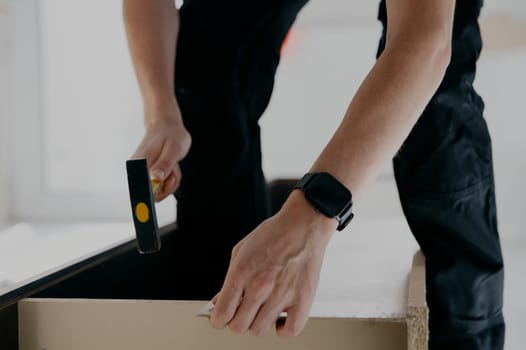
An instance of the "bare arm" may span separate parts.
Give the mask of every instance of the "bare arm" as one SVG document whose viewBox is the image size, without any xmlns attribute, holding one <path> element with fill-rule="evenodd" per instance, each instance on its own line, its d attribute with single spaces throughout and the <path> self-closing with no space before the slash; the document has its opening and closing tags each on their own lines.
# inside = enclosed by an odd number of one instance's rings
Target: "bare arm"
<svg viewBox="0 0 526 350">
<path fill-rule="evenodd" d="M 313 166 L 311 171 L 328 171 L 339 179 L 351 189 L 354 198 L 359 198 L 368 184 L 376 178 L 380 171 L 399 148 L 440 83 L 449 62 L 454 1 L 387 0 L 389 22 L 386 47 L 383 52 L 355 95 L 339 128 Z"/>
<path fill-rule="evenodd" d="M 176 57 L 176 47 L 179 28 L 179 14 L 173 0 L 123 0 L 123 14 L 130 52 L 144 102 L 144 118 L 146 130 L 145 136 L 132 157 L 134 158 L 143 157 L 147 158 L 153 178 L 165 181 L 163 188 L 156 199 L 161 200 L 175 191 L 181 177 L 178 163 L 187 153 L 191 143 L 191 139 L 183 124 L 180 111 L 174 93 L 174 68 Z"/>
<path fill-rule="evenodd" d="M 328 171 L 353 191 L 353 197 L 359 199 L 387 162 L 397 151 L 442 80 L 450 58 L 450 47 L 455 0 L 387 0 L 389 23 L 386 48 L 356 93 L 339 127 L 312 167 L 310 171 Z M 234 248 L 228 273 L 224 285 L 216 299 L 216 306 L 210 318 L 213 327 L 222 328 L 229 325 L 232 330 L 241 333 L 248 330 L 257 335 L 266 334 L 273 326 L 280 311 L 288 311 L 286 323 L 278 327 L 278 334 L 287 336 L 299 334 L 305 325 L 316 290 L 325 248 L 337 225 L 336 220 L 327 218 L 313 209 L 300 191 L 293 191 L 282 208 L 277 214 L 260 225 Z"/>
</svg>

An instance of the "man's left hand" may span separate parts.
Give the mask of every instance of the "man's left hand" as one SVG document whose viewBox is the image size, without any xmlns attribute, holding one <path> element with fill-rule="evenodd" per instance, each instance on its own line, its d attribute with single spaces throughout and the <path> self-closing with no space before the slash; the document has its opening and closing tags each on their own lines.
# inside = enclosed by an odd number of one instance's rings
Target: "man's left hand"
<svg viewBox="0 0 526 350">
<path fill-rule="evenodd" d="M 215 306 L 210 317 L 210 324 L 217 329 L 222 329 L 228 326 L 236 333 L 244 333 L 248 331 L 257 336 L 266 335 L 276 324 L 276 333 L 281 336 L 297 336 L 303 329 L 307 322 L 309 313 L 316 291 L 325 250 L 329 240 L 337 225 L 336 220 L 327 218 L 314 210 L 299 191 L 294 191 L 278 213 L 261 224 L 234 247 L 229 268 L 222 288 L 215 299 Z M 282 311 L 287 312 L 286 322 L 280 324 L 276 323 Z"/>
</svg>

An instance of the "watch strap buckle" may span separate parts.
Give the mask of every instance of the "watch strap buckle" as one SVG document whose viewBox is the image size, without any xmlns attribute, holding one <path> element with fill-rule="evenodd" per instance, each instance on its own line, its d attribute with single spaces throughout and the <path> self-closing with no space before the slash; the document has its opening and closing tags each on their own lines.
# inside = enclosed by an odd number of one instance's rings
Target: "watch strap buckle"
<svg viewBox="0 0 526 350">
<path fill-rule="evenodd" d="M 339 215 L 338 216 L 338 225 L 337 229 L 338 231 L 342 231 L 354 217 L 354 214 L 351 209 L 352 205 L 352 202 L 348 202 L 350 203 L 343 209 L 341 214 Z"/>
</svg>

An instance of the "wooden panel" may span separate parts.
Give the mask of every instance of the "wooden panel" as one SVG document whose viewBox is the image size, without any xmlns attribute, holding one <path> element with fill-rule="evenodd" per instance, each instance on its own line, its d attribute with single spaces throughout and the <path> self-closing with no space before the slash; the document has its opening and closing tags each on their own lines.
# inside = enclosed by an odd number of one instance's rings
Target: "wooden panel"
<svg viewBox="0 0 526 350">
<path fill-rule="evenodd" d="M 413 350 L 426 350 L 428 343 L 428 335 L 429 331 L 428 326 L 428 310 L 426 300 L 425 271 L 425 258 L 421 251 L 418 251 L 414 256 L 412 269 L 409 276 L 407 312 L 408 344 L 408 349 Z"/>
<path fill-rule="evenodd" d="M 125 349 L 129 350 L 158 349 L 213 349 L 217 350 L 246 349 L 256 350 L 261 349 L 329 349 L 364 350 L 387 349 L 391 350 L 406 349 L 406 323 L 402 320 L 386 319 L 382 320 L 337 318 L 312 318 L 300 336 L 296 338 L 282 339 L 273 334 L 260 338 L 249 335 L 239 336 L 227 330 L 221 331 L 214 330 L 210 327 L 206 318 L 196 317 L 205 302 L 165 301 L 116 301 L 69 299 L 28 299 L 19 303 L 19 316 L 20 350 L 50 349 L 61 350 Z"/>
</svg>

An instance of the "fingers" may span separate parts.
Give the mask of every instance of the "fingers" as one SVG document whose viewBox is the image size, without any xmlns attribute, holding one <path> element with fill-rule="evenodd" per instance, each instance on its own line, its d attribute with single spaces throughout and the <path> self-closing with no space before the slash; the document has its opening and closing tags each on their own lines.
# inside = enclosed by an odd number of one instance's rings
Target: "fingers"
<svg viewBox="0 0 526 350">
<path fill-rule="evenodd" d="M 284 323 L 278 323 L 276 326 L 276 333 L 280 336 L 285 337 L 289 337 L 298 336 L 301 332 L 305 326 L 308 320 L 309 308 L 307 303 L 299 303 L 291 307 L 286 310 L 287 315 L 286 319 Z"/>
<path fill-rule="evenodd" d="M 211 301 L 214 306 L 217 302 L 219 295 L 219 293 L 215 295 L 211 300 Z"/>
<path fill-rule="evenodd" d="M 156 180 L 160 182 L 166 181 L 165 180 L 171 171 L 171 170 L 162 164 L 158 167 L 154 166 L 157 164 L 161 154 L 164 147 L 164 142 L 162 143 L 154 139 L 153 141 L 149 138 L 147 133 L 136 150 L 130 158 L 131 159 L 135 159 L 146 158 L 150 169 L 150 176 L 152 180 Z"/>
<path fill-rule="evenodd" d="M 180 172 L 177 166 L 179 161 L 184 158 L 184 157 L 188 151 L 188 147 L 184 148 L 179 140 L 169 135 L 158 134 L 147 132 L 137 149 L 131 157 L 132 159 L 143 158 L 147 158 L 149 167 L 151 180 L 166 181 L 173 170 L 176 169 L 176 182 L 180 180 L 179 172 Z"/>
<path fill-rule="evenodd" d="M 216 300 L 215 306 L 210 319 L 212 326 L 217 329 L 223 329 L 228 325 L 235 333 L 243 334 L 249 330 L 255 336 L 266 336 L 275 326 L 277 335 L 283 337 L 294 337 L 300 334 L 308 321 L 309 309 L 308 305 L 297 305 L 287 308 L 284 307 L 286 300 L 275 297 L 269 299 L 263 304 L 261 300 L 267 299 L 256 300 L 250 297 L 244 297 L 239 304 L 238 299 L 223 309 L 218 309 L 222 304 L 218 295 L 213 298 Z M 285 310 L 287 313 L 287 318 L 280 318 L 280 314 Z"/>
<path fill-rule="evenodd" d="M 236 333 L 243 334 L 249 329 L 261 306 L 262 302 L 251 297 L 244 297 L 241 303 L 236 311 L 234 318 L 230 321 L 229 325 L 230 329 Z"/>
<path fill-rule="evenodd" d="M 269 331 L 273 329 L 278 319 L 280 314 L 284 309 L 284 303 L 283 299 L 274 298 L 266 302 L 260 309 L 254 321 L 250 327 L 250 331 L 253 335 L 258 336 L 262 336 L 266 335 Z"/>
<path fill-rule="evenodd" d="M 240 284 L 236 283 L 233 279 L 229 277 L 227 272 L 227 277 L 225 281 L 225 284 L 220 292 L 213 310 L 210 317 L 210 323 L 214 329 L 223 329 L 227 326 L 234 316 L 241 300 L 243 291 Z"/>
<path fill-rule="evenodd" d="M 156 197 L 156 201 L 160 202 L 168 196 L 174 193 L 179 186 L 181 179 L 181 171 L 178 162 L 178 158 L 174 156 L 177 152 L 177 149 L 172 146 L 176 145 L 169 140 L 166 140 L 163 145 L 160 155 L 150 168 L 151 169 L 150 174 L 152 180 L 156 180 L 163 181 L 163 187 L 159 194 Z"/>
<path fill-rule="evenodd" d="M 154 192 L 156 202 L 159 202 L 166 198 L 170 193 L 170 191 L 174 186 L 176 179 L 175 181 L 175 176 L 172 172 L 168 177 L 161 185 L 162 187 L 160 191 L 156 194 Z"/>
<path fill-rule="evenodd" d="M 217 329 L 223 329 L 230 323 L 237 311 L 239 304 L 242 300 L 243 292 L 243 287 L 241 283 L 241 270 L 233 263 L 240 247 L 244 239 L 243 239 L 233 248 L 231 256 L 231 261 L 223 287 L 219 293 L 211 300 L 214 305 L 214 308 L 210 316 L 210 324 Z M 237 326 L 240 333 L 242 330 L 242 325 L 240 322 Z M 252 313 L 252 310 L 246 310 L 246 304 L 245 302 L 244 311 Z"/>
<path fill-rule="evenodd" d="M 180 184 L 181 176 L 181 172 L 179 166 L 180 165 L 176 165 L 172 171 L 168 176 L 162 185 L 162 188 L 155 198 L 158 203 L 163 200 L 170 195 L 174 193 Z"/>
<path fill-rule="evenodd" d="M 151 171 L 151 177 L 156 180 L 165 181 L 167 177 L 170 173 L 177 163 L 179 159 L 174 154 L 179 152 L 177 152 L 177 148 L 175 144 L 169 140 L 165 140 L 162 146 L 160 153 L 158 157 L 153 163 L 150 167 Z"/>
<path fill-rule="evenodd" d="M 274 278 L 273 274 L 265 273 L 254 278 L 250 284 L 246 286 L 246 289 L 243 295 L 243 298 L 233 318 L 230 322 L 229 325 L 232 330 L 237 333 L 245 333 L 251 326 L 261 306 L 271 295 L 273 291 Z"/>
<path fill-rule="evenodd" d="M 271 297 L 264 302 L 250 328 L 251 333 L 256 336 L 262 336 L 268 333 L 275 326 L 281 312 L 294 302 L 292 290 L 289 284 L 281 282 L 274 286 Z"/>
</svg>

